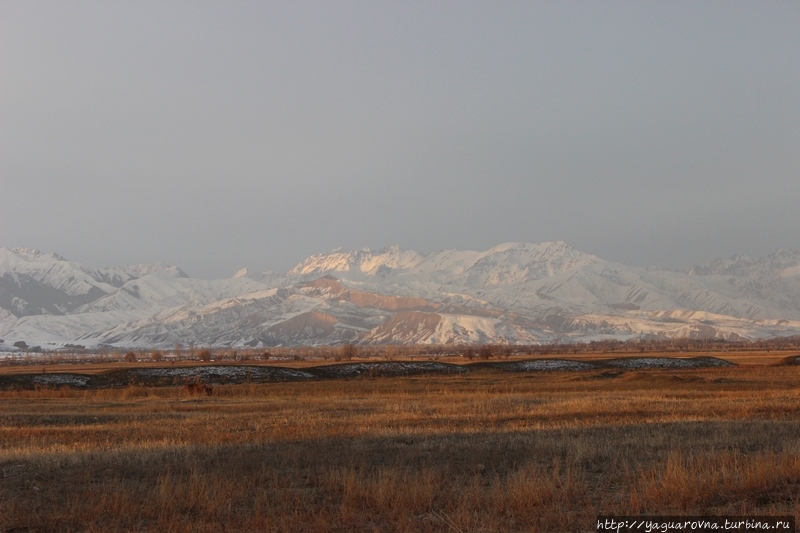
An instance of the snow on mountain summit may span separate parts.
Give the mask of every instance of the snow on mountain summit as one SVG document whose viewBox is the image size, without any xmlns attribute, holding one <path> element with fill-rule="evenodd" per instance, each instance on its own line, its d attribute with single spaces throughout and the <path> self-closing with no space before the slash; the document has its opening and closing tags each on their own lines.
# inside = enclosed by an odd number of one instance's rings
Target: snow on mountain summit
<svg viewBox="0 0 800 533">
<path fill-rule="evenodd" d="M 15 247 L 10 249 L 5 247 L 0 247 L 0 276 L 10 268 L 17 268 L 26 263 L 41 263 L 62 261 L 65 262 L 68 260 L 55 253 L 45 254 L 38 250 L 29 248 Z"/>
<path fill-rule="evenodd" d="M 91 292 L 96 296 L 114 289 L 77 263 L 68 261 L 57 254 L 45 254 L 38 251 L 24 248 L 0 248 L 0 278 L 4 290 L 0 291 L 3 296 L 17 299 L 17 307 L 35 309 L 46 312 L 61 312 L 75 303 L 75 298 L 82 300 Z M 31 298 L 22 297 L 23 292 Z M 53 300 L 61 300 L 54 304 Z"/>
<path fill-rule="evenodd" d="M 376 250 L 365 248 L 359 251 L 344 251 L 340 249 L 334 250 L 328 253 L 314 255 L 305 260 L 289 271 L 288 275 L 306 276 L 310 275 L 321 276 L 331 272 L 346 272 L 358 275 L 366 275 L 377 274 L 388 269 L 409 269 L 418 263 L 422 257 L 419 253 L 412 251 L 406 251 L 394 245 Z"/>
<path fill-rule="evenodd" d="M 753 259 L 744 255 L 736 255 L 729 258 L 716 260 L 691 267 L 687 272 L 697 275 L 738 275 L 757 276 L 763 278 L 773 278 L 793 272 L 800 267 L 800 250 L 784 248 L 776 251 L 765 258 L 759 259 Z"/>
<path fill-rule="evenodd" d="M 13 247 L 11 252 L 31 260 L 37 260 L 42 259 L 46 260 L 50 259 L 51 260 L 66 261 L 65 258 L 56 253 L 43 254 L 40 250 L 36 249 L 21 247 Z"/>
<path fill-rule="evenodd" d="M 170 279 L 189 278 L 180 268 L 161 263 L 137 265 L 113 268 L 89 268 L 75 262 L 69 261 L 57 254 L 48 254 L 25 248 L 0 248 L 0 306 L 12 312 L 15 316 L 68 314 L 84 306 L 115 292 L 118 288 L 133 280 L 149 276 Z"/>
<path fill-rule="evenodd" d="M 562 241 L 531 244 L 527 243 L 506 243 L 495 247 L 487 251 L 470 269 L 475 281 L 489 285 L 506 284 L 550 277 L 591 264 L 597 261 L 596 257 L 579 251 L 569 246 Z"/>
<path fill-rule="evenodd" d="M 523 278 L 540 278 L 594 262 L 597 258 L 579 251 L 560 241 L 531 244 L 511 242 L 500 244 L 484 252 L 472 251 L 446 250 L 425 254 L 392 246 L 376 250 L 365 248 L 359 251 L 345 251 L 338 249 L 328 253 L 311 256 L 289 271 L 289 275 L 307 276 L 320 276 L 332 273 L 337 273 L 349 278 L 360 279 L 366 276 L 385 276 L 394 271 L 426 277 L 438 280 L 449 277 L 455 278 L 466 275 L 475 283 L 495 284 L 505 282 L 519 281 Z"/>
<path fill-rule="evenodd" d="M 156 275 L 161 277 L 174 278 L 187 278 L 189 277 L 183 270 L 178 267 L 166 264 L 161 262 L 150 264 L 144 264 L 132 265 L 124 267 L 108 268 L 103 270 L 110 272 L 121 272 L 126 274 L 132 278 L 140 278 L 149 275 Z"/>
</svg>

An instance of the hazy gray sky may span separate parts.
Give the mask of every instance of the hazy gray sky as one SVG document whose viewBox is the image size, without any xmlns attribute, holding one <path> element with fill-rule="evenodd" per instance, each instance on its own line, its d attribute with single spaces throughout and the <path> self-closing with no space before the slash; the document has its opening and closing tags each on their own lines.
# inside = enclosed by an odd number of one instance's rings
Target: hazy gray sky
<svg viewBox="0 0 800 533">
<path fill-rule="evenodd" d="M 502 242 L 560 240 L 606 259 L 640 265 L 682 266 L 738 253 L 761 257 L 781 247 L 800 247 L 800 2 L 679 1 L 657 2 L 378 1 L 56 1 L 0 0 L 0 245 L 34 247 L 97 267 L 163 260 L 199 277 L 227 277 L 243 266 L 284 271 L 308 255 L 334 249 L 398 245 L 426 253 L 443 248 L 485 249 Z"/>
</svg>

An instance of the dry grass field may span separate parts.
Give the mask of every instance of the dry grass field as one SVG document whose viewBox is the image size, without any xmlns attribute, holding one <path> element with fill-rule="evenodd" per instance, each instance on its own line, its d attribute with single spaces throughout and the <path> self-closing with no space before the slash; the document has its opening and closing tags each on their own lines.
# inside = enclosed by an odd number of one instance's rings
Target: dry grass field
<svg viewBox="0 0 800 533">
<path fill-rule="evenodd" d="M 594 531 L 597 514 L 637 514 L 800 515 L 800 366 L 773 366 L 774 360 L 753 358 L 736 368 L 509 373 L 488 370 L 456 375 L 368 378 L 216 386 L 212 396 L 190 394 L 184 387 L 131 387 L 99 390 L 53 389 L 0 391 L 0 531 L 37 532 L 64 531 L 116 532 L 141 531 L 431 532 Z"/>
</svg>

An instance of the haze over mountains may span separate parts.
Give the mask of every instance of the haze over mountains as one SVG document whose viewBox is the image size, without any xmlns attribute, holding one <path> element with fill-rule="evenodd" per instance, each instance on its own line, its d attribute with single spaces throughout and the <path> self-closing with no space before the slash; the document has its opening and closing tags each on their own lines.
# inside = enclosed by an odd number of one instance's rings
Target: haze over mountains
<svg viewBox="0 0 800 533">
<path fill-rule="evenodd" d="M 659 268 L 638 268 L 610 262 L 575 249 L 562 242 L 505 243 L 485 251 L 442 250 L 427 255 L 395 247 L 354 251 L 338 250 L 309 257 L 285 274 L 241 270 L 229 279 L 206 280 L 190 278 L 178 267 L 161 264 L 108 268 L 86 267 L 55 254 L 25 249 L 0 249 L 0 349 L 13 349 L 14 344 L 48 349 L 66 345 L 132 347 L 171 347 L 178 343 L 211 346 L 258 346 L 360 343 L 513 343 L 536 344 L 634 338 L 763 338 L 800 334 L 800 250 L 780 250 L 761 260 L 740 256 L 699 265 L 682 272 Z"/>
</svg>

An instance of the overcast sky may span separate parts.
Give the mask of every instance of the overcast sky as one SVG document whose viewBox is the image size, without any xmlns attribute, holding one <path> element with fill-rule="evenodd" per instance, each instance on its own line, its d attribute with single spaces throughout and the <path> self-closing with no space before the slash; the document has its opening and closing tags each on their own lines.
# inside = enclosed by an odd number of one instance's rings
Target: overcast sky
<svg viewBox="0 0 800 533">
<path fill-rule="evenodd" d="M 800 2 L 678 1 L 661 2 L 463 1 L 70 1 L 0 0 L 0 246 L 39 248 L 96 267 L 164 261 L 199 277 L 227 277 L 243 266 L 284 271 L 307 256 L 337 248 L 399 246 L 425 252 L 446 248 L 482 250 L 503 242 L 563 240 L 581 250 L 632 265 L 683 266 L 740 253 L 760 257 L 782 247 L 800 248 Z"/>
</svg>

